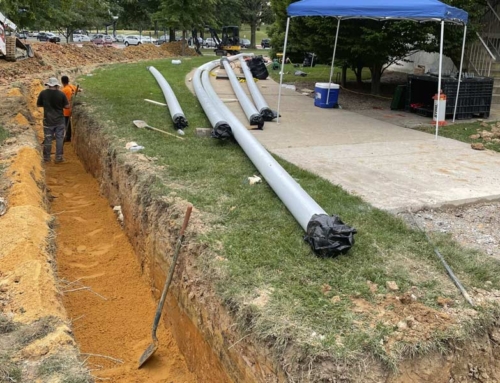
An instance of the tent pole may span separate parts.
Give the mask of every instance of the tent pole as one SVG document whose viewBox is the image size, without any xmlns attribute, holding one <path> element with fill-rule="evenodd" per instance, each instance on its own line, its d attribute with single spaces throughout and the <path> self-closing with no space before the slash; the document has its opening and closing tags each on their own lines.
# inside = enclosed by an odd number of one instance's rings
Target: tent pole
<svg viewBox="0 0 500 383">
<path fill-rule="evenodd" d="M 465 45 L 466 41 L 467 26 L 468 25 L 464 24 L 464 28 L 463 41 L 461 57 L 460 66 L 458 77 L 457 91 L 456 95 L 454 111 L 453 118 L 453 122 L 455 122 L 457 108 L 459 96 L 460 86 L 462 79 L 462 74 L 463 62 Z"/>
<path fill-rule="evenodd" d="M 286 52 L 288 36 L 289 31 L 290 17 L 288 17 L 287 20 L 285 36 L 282 62 L 280 75 L 279 92 L 278 98 L 277 115 L 277 123 L 279 123 L 280 113 L 281 96 L 282 90 L 283 77 L 284 71 L 284 67 L 286 60 Z"/>
<path fill-rule="evenodd" d="M 334 63 L 338 38 L 340 23 L 340 18 L 338 18 L 337 21 L 337 27 L 335 40 L 332 58 L 331 70 L 330 73 L 328 89 L 327 98 L 326 104 L 328 105 L 329 102 L 330 90 L 331 83 L 334 71 Z"/>
<path fill-rule="evenodd" d="M 442 59 L 443 55 L 444 33 L 444 20 L 442 20 L 441 23 L 440 49 L 439 61 L 438 80 L 438 85 L 437 96 L 438 100 L 436 114 L 436 118 L 435 137 L 437 140 L 438 136 L 439 117 L 440 105 L 440 95 L 441 91 L 442 69 Z"/>
</svg>

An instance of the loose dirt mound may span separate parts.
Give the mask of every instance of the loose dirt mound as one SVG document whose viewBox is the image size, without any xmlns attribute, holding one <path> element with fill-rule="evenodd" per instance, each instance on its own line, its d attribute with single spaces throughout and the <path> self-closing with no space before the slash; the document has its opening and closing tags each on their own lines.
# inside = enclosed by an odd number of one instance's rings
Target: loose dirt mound
<svg viewBox="0 0 500 383">
<path fill-rule="evenodd" d="M 183 48 L 181 42 L 175 42 L 157 46 L 149 44 L 119 49 L 112 47 L 99 47 L 91 43 L 85 44 L 64 44 L 36 43 L 32 44 L 35 53 L 35 57 L 13 63 L 0 60 L 0 85 L 5 85 L 17 80 L 25 78 L 29 75 L 54 70 L 60 70 L 64 68 L 72 68 L 96 64 L 165 58 L 178 56 L 182 55 L 187 56 L 195 56 L 197 52 L 187 47 Z"/>
</svg>

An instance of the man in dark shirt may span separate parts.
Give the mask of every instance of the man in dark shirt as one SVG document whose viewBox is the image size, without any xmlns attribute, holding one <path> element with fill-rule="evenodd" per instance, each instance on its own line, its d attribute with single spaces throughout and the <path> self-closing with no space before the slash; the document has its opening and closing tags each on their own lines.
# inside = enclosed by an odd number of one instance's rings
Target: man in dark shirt
<svg viewBox="0 0 500 383">
<path fill-rule="evenodd" d="M 63 156 L 63 150 L 65 126 L 65 122 L 63 110 L 70 107 L 67 97 L 59 88 L 60 84 L 56 78 L 52 77 L 45 85 L 49 87 L 41 92 L 40 93 L 37 102 L 37 107 L 44 107 L 44 117 L 43 121 L 44 131 L 44 143 L 43 152 L 44 162 L 50 162 L 51 155 L 52 141 L 55 134 L 56 140 L 56 150 L 55 163 L 60 163 L 64 161 Z"/>
</svg>

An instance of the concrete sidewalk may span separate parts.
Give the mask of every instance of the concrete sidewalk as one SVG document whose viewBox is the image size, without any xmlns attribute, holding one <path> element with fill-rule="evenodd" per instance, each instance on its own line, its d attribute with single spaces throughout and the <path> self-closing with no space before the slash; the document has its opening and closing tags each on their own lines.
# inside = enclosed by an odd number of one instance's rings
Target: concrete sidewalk
<svg viewBox="0 0 500 383">
<path fill-rule="evenodd" d="M 323 109 L 315 107 L 311 98 L 289 89 L 282 89 L 281 116 L 279 123 L 266 121 L 263 131 L 252 130 L 253 134 L 269 151 L 294 164 L 318 175 L 354 194 L 358 195 L 376 207 L 394 211 L 470 203 L 478 201 L 500 199 L 500 153 L 472 150 L 468 144 L 441 137 L 436 140 L 433 135 L 405 128 L 360 114 L 340 109 Z M 276 109 L 279 85 L 271 79 L 257 82 L 261 91 L 271 108 Z M 221 98 L 235 98 L 229 80 L 216 80 L 212 78 L 214 87 Z M 244 124 L 248 124 L 238 102 L 226 103 Z"/>
</svg>

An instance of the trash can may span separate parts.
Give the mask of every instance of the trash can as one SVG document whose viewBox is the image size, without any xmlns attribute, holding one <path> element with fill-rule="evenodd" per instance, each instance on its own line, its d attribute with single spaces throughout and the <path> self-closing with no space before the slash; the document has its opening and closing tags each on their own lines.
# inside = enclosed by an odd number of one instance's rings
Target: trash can
<svg viewBox="0 0 500 383">
<path fill-rule="evenodd" d="M 332 108 L 338 104 L 339 88 L 339 84 L 329 83 L 315 83 L 315 98 L 314 105 L 321 108 Z M 329 91 L 329 97 L 327 96 Z M 328 104 L 326 103 L 328 98 Z"/>
</svg>

